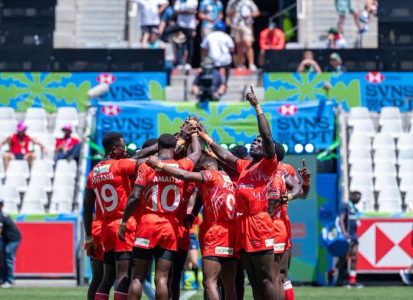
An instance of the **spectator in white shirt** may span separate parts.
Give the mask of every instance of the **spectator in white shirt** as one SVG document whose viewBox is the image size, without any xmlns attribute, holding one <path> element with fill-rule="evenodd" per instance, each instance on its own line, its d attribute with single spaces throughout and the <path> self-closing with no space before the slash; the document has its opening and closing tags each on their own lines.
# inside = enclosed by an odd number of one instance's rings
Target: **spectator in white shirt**
<svg viewBox="0 0 413 300">
<path fill-rule="evenodd" d="M 213 29 L 214 31 L 208 34 L 203 40 L 201 44 L 201 48 L 204 56 L 208 57 L 214 62 L 215 68 L 219 69 L 222 72 L 224 72 L 225 78 L 225 85 L 228 81 L 232 59 L 232 53 L 235 47 L 234 43 L 232 39 L 225 31 L 225 25 L 223 21 L 218 21 L 214 24 Z"/>
<path fill-rule="evenodd" d="M 144 47 L 147 42 L 152 29 L 155 28 L 159 29 L 160 21 L 160 16 L 167 7 L 169 2 L 166 0 L 133 0 L 138 3 L 139 17 L 142 35 L 141 38 L 141 43 Z"/>
<path fill-rule="evenodd" d="M 185 69 L 188 70 L 192 68 L 190 64 L 192 60 L 194 48 L 194 39 L 196 32 L 195 32 L 197 24 L 196 16 L 197 12 L 198 2 L 197 0 L 177 0 L 174 5 L 174 10 L 177 16 L 177 21 L 176 25 L 166 28 L 163 35 L 163 39 L 166 40 L 168 36 L 176 32 L 180 31 L 185 35 L 186 39 L 186 45 L 188 54 L 185 60 L 184 58 Z"/>
</svg>

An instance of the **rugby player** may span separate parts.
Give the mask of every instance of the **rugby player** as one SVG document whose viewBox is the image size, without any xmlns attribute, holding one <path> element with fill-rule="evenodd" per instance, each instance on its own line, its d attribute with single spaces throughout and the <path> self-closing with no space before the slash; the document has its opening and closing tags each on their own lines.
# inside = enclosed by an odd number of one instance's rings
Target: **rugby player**
<svg viewBox="0 0 413 300">
<path fill-rule="evenodd" d="M 200 164 L 201 172 L 190 172 L 169 166 L 154 157 L 148 159 L 147 163 L 154 168 L 158 168 L 179 179 L 197 182 L 200 196 L 202 200 L 203 212 L 204 219 L 200 227 L 199 237 L 201 248 L 203 267 L 203 275 L 204 287 L 206 291 L 207 299 L 214 300 L 219 300 L 218 285 L 218 277 L 221 275 L 222 282 L 224 287 L 226 299 L 236 299 L 235 284 L 235 279 L 237 264 L 234 252 L 235 236 L 235 188 L 229 176 L 223 171 L 218 171 L 218 163 L 216 159 L 209 157 L 203 159 Z M 197 218 L 198 207 L 196 213 L 191 212 L 191 223 Z"/>
<path fill-rule="evenodd" d="M 127 224 L 138 202 L 143 201 L 143 210 L 137 223 L 134 246 L 132 255 L 134 263 L 132 281 L 129 288 L 128 299 L 140 299 L 142 294 L 143 281 L 149 265 L 154 256 L 156 262 L 155 270 L 156 299 L 169 299 L 168 288 L 168 275 L 178 248 L 177 234 L 178 222 L 176 218 L 176 211 L 181 203 L 185 183 L 159 170 L 155 170 L 143 163 L 138 170 L 137 178 L 118 229 L 118 236 L 122 239 L 127 239 Z M 196 131 L 191 137 L 192 153 L 185 158 L 178 160 L 174 160 L 175 150 L 177 139 L 174 135 L 168 134 L 161 135 L 158 140 L 158 157 L 165 163 L 175 165 L 190 172 L 201 155 L 201 148 Z"/>
<path fill-rule="evenodd" d="M 274 271 L 274 239 L 276 234 L 271 217 L 268 213 L 267 189 L 271 178 L 277 168 L 278 163 L 275 146 L 273 141 L 270 126 L 251 87 L 251 92 L 247 93 L 246 98 L 257 113 L 258 125 L 260 135 L 256 137 L 251 146 L 250 153 L 252 160 L 240 160 L 230 152 L 216 143 L 204 132 L 200 131 L 200 136 L 211 148 L 220 160 L 224 161 L 228 167 L 237 170 L 240 175 L 236 189 L 236 197 L 237 201 L 236 212 L 240 215 L 236 219 L 236 250 L 240 252 L 242 262 L 247 272 L 253 291 L 254 299 L 276 299 Z"/>
<path fill-rule="evenodd" d="M 126 236 L 126 240 L 120 240 L 117 236 L 117 230 L 126 205 L 127 200 L 132 188 L 131 182 L 136 176 L 137 167 L 145 160 L 125 159 L 126 155 L 125 142 L 122 133 L 110 132 L 105 135 L 102 142 L 106 155 L 104 159 L 97 164 L 88 175 L 87 186 L 85 191 L 83 219 L 86 236 L 85 248 L 92 253 L 97 247 L 99 241 L 95 241 L 92 235 L 93 208 L 96 200 L 97 205 L 102 212 L 101 237 L 104 250 L 103 259 L 104 263 L 103 272 L 103 277 L 97 290 L 95 296 L 96 300 L 108 299 L 111 287 L 114 285 L 114 296 L 116 300 L 126 299 L 129 282 L 128 272 L 134 236 L 134 231 L 136 224 L 135 219 L 131 219 L 127 225 Z M 140 157 L 149 154 L 153 154 L 153 148 L 149 147 L 140 152 Z"/>
</svg>

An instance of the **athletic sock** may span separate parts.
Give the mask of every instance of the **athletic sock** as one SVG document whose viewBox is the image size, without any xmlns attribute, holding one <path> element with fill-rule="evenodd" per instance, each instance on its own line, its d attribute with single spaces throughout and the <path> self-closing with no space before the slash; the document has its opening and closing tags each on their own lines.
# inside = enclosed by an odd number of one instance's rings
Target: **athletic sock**
<svg viewBox="0 0 413 300">
<path fill-rule="evenodd" d="M 121 292 L 117 291 L 115 291 L 114 294 L 114 300 L 127 300 L 128 294 L 126 293 Z"/>
<path fill-rule="evenodd" d="M 285 295 L 285 300 L 294 300 L 295 298 L 293 286 L 292 287 L 291 281 L 287 281 L 283 284 Z"/>
<path fill-rule="evenodd" d="M 109 296 L 108 294 L 98 293 L 98 291 L 95 295 L 95 296 L 94 300 L 109 300 Z"/>
<path fill-rule="evenodd" d="M 357 272 L 355 270 L 351 270 L 349 276 L 349 283 L 351 284 L 355 284 L 356 282 Z"/>
<path fill-rule="evenodd" d="M 196 284 L 197 286 L 195 287 L 199 288 L 198 272 L 199 271 L 198 267 L 194 268 L 193 269 L 194 274 L 195 276 Z"/>
</svg>

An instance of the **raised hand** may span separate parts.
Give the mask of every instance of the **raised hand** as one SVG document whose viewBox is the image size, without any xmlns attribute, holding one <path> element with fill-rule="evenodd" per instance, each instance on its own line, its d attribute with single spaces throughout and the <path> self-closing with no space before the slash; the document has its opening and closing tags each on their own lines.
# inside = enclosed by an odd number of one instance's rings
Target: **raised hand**
<svg viewBox="0 0 413 300">
<path fill-rule="evenodd" d="M 303 181 L 304 184 L 308 185 L 310 181 L 311 174 L 309 170 L 306 166 L 306 163 L 304 158 L 302 161 L 302 168 L 299 168 L 298 171 L 299 175 L 302 177 Z"/>
<path fill-rule="evenodd" d="M 251 91 L 247 93 L 245 97 L 246 97 L 246 100 L 250 103 L 252 107 L 255 107 L 259 105 L 258 99 L 257 98 L 251 85 L 250 87 Z"/>
<path fill-rule="evenodd" d="M 155 169 L 156 168 L 160 168 L 162 165 L 163 164 L 161 160 L 159 160 L 159 158 L 154 156 L 150 156 L 146 161 L 146 164 Z"/>
</svg>

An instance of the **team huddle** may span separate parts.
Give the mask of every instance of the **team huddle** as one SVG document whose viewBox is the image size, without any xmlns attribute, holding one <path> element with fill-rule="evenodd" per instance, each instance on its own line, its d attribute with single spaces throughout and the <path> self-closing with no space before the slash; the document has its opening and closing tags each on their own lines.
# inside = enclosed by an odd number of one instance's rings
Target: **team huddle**
<svg viewBox="0 0 413 300">
<path fill-rule="evenodd" d="M 189 248 L 189 231 L 198 215 L 202 213 L 203 220 L 198 234 L 201 250 L 204 293 L 206 299 L 243 299 L 245 270 L 252 288 L 254 299 L 294 299 L 294 292 L 288 277 L 288 270 L 291 259 L 291 227 L 287 212 L 288 201 L 299 198 L 306 198 L 309 191 L 310 173 L 303 160 L 303 168 L 298 170 L 301 180 L 299 180 L 293 167 L 282 162 L 285 152 L 283 145 L 273 140 L 270 126 L 252 90 L 245 96 L 257 114 L 259 134 L 252 143 L 249 154 L 235 149 L 227 150 L 215 142 L 208 134 L 203 124 L 195 117 L 188 118 L 182 125 L 179 134 L 163 134 L 157 139 L 148 140 L 139 152 L 130 158 L 126 158 L 125 143 L 121 133 L 107 133 L 102 142 L 106 155 L 104 159 L 94 166 L 88 177 L 85 194 L 83 219 L 86 236 L 85 248 L 92 261 L 92 279 L 88 292 L 88 299 L 109 299 L 110 289 L 114 287 L 114 299 L 141 299 L 142 293 L 151 288 L 150 279 L 152 260 L 155 260 L 155 299 L 179 299 L 181 277 Z"/>
</svg>

